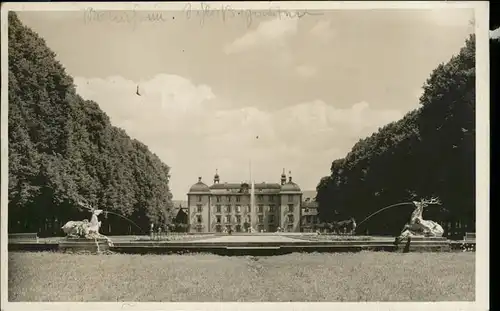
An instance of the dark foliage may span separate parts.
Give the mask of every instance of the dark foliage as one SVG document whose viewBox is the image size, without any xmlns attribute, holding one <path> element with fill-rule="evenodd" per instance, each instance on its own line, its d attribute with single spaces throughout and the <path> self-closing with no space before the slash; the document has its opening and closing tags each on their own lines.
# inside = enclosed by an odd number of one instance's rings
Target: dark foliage
<svg viewBox="0 0 500 311">
<path fill-rule="evenodd" d="M 123 215 L 147 230 L 150 222 L 160 223 L 168 222 L 172 206 L 169 185 L 169 168 L 143 144 L 130 138 L 123 130 L 111 125 L 108 117 L 95 102 L 83 100 L 75 91 L 72 78 L 66 73 L 62 65 L 55 59 L 55 55 L 38 35 L 23 25 L 14 13 L 10 12 L 8 33 L 9 51 L 9 118 L 9 231 L 37 232 L 48 234 L 60 234 L 60 227 L 66 220 L 88 218 L 90 213 L 82 211 L 77 202 L 85 201 L 98 208 Z M 123 218 L 108 214 L 102 225 L 103 232 L 111 230 L 113 234 L 129 233 L 130 228 L 137 228 Z"/>
<path fill-rule="evenodd" d="M 442 207 L 429 206 L 424 213 L 424 218 L 455 223 L 459 221 L 467 223 L 471 231 L 475 221 L 475 38 L 472 34 L 458 54 L 452 57 L 448 63 L 439 65 L 431 74 L 423 87 L 424 91 L 420 99 L 421 107 L 409 113 L 400 120 L 387 125 L 369 137 L 359 141 L 344 158 L 333 161 L 330 176 L 322 178 L 317 187 L 320 219 L 325 222 L 348 219 L 353 216 L 359 223 L 372 213 L 389 205 L 434 196 L 439 197 L 443 203 Z M 358 231 L 363 232 L 393 234 L 399 232 L 411 213 L 412 206 L 408 205 L 387 209 L 359 226 Z"/>
</svg>

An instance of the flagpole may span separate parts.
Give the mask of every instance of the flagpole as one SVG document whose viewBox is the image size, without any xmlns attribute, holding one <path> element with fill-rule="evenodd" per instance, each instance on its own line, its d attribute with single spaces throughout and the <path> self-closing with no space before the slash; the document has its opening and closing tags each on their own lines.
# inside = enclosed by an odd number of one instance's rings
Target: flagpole
<svg viewBox="0 0 500 311">
<path fill-rule="evenodd" d="M 254 182 L 252 174 L 252 155 L 250 155 L 249 164 L 249 170 L 251 187 L 250 198 L 250 215 L 254 215 L 255 203 L 255 189 Z M 251 223 L 253 223 L 255 221 L 254 217 L 251 217 Z"/>
</svg>

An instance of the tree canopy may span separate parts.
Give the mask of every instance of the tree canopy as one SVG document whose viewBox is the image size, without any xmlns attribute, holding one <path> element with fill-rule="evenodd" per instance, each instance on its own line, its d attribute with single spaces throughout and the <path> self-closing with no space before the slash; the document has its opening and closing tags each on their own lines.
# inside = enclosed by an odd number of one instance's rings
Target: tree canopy
<svg viewBox="0 0 500 311">
<path fill-rule="evenodd" d="M 83 212 L 77 203 L 83 200 L 98 208 L 125 216 L 146 231 L 150 222 L 163 223 L 171 219 L 172 197 L 169 187 L 169 167 L 165 164 L 142 143 L 129 137 L 124 130 L 111 125 L 109 117 L 100 109 L 98 103 L 82 99 L 76 92 L 73 80 L 57 60 L 55 53 L 46 46 L 45 41 L 34 32 L 22 24 L 15 13 L 9 12 L 8 44 L 9 62 L 8 108 L 9 146 L 9 199 L 8 210 L 10 231 L 41 232 L 47 222 L 61 224 L 68 220 L 88 218 L 88 212 Z M 103 223 L 103 232 L 112 227 L 113 233 L 125 233 L 130 224 L 122 218 L 110 215 Z M 53 228 L 52 232 L 59 232 L 59 228 Z"/>
<path fill-rule="evenodd" d="M 443 204 L 441 208 L 429 206 L 424 213 L 424 217 L 440 221 L 469 220 L 469 224 L 473 227 L 475 219 L 475 36 L 471 35 L 466 41 L 463 48 L 445 64 L 440 64 L 431 74 L 423 86 L 423 93 L 420 99 L 420 107 L 406 114 L 401 120 L 387 124 L 369 137 L 360 140 L 344 158 L 333 161 L 330 175 L 322 178 L 317 187 L 320 219 L 325 222 L 340 218 L 354 217 L 359 223 L 372 213 L 389 205 L 434 196 L 439 197 Z M 370 233 L 395 233 L 400 230 L 409 217 L 412 208 L 403 206 L 393 209 L 388 209 L 359 226 L 361 231 L 368 229 Z"/>
</svg>

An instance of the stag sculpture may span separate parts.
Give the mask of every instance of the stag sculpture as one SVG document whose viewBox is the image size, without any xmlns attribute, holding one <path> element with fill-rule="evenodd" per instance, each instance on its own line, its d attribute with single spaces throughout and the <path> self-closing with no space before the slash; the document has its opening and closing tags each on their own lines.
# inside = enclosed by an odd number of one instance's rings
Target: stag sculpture
<svg viewBox="0 0 500 311">
<path fill-rule="evenodd" d="M 97 239 L 105 239 L 111 247 L 113 245 L 111 240 L 107 237 L 99 233 L 99 230 L 101 226 L 101 223 L 98 219 L 98 217 L 103 211 L 99 209 L 94 209 L 93 207 L 86 203 L 79 202 L 79 205 L 90 211 L 92 214 L 90 221 L 86 219 L 82 221 L 69 221 L 61 228 L 66 234 L 68 238 L 75 238 L 94 239 L 97 244 Z"/>
<path fill-rule="evenodd" d="M 441 237 L 444 233 L 443 227 L 437 223 L 433 221 L 429 220 L 424 220 L 422 215 L 423 213 L 423 209 L 429 205 L 433 204 L 436 205 L 441 205 L 440 201 L 436 198 L 433 198 L 430 200 L 413 201 L 415 208 L 411 215 L 409 222 L 405 225 L 398 239 L 399 240 L 414 236 Z"/>
</svg>

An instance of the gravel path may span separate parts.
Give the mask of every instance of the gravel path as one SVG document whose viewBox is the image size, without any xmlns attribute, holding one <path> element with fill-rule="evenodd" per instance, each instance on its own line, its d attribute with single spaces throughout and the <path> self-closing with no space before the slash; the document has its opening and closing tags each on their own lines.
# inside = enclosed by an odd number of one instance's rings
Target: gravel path
<svg viewBox="0 0 500 311">
<path fill-rule="evenodd" d="M 285 242 L 304 241 L 289 237 L 277 235 L 237 235 L 231 236 L 233 235 L 226 235 L 228 236 L 223 236 L 197 240 L 192 242 L 214 242 L 218 243 L 223 242 L 221 243 L 230 242 Z"/>
</svg>

